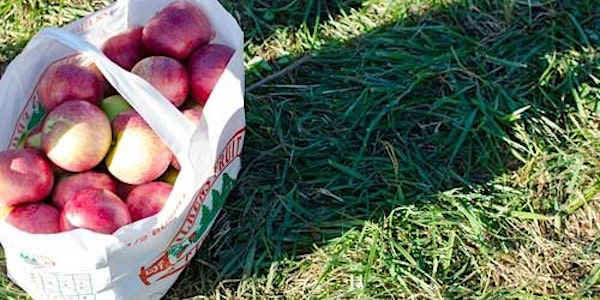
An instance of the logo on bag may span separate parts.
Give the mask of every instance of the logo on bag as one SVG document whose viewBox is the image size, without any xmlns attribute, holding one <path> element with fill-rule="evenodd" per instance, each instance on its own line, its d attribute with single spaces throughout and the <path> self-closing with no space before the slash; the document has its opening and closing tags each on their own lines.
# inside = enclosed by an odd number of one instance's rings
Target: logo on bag
<svg viewBox="0 0 600 300">
<path fill-rule="evenodd" d="M 11 136 L 11 140 L 9 148 L 18 148 L 22 147 L 28 132 L 41 122 L 45 114 L 43 109 L 37 100 L 35 93 L 28 102 L 26 106 L 21 113 Z"/>
<path fill-rule="evenodd" d="M 216 161 L 214 174 L 203 185 L 198 192 L 186 216 L 183 224 L 167 248 L 150 264 L 140 268 L 139 277 L 144 284 L 148 285 L 177 274 L 187 266 L 200 246 L 221 209 L 235 182 L 225 170 L 241 153 L 245 130 L 241 129 L 234 135 Z M 220 191 L 214 188 L 218 181 L 222 182 Z"/>
<path fill-rule="evenodd" d="M 55 262 L 49 258 L 45 256 L 41 255 L 36 255 L 29 253 L 24 252 L 20 252 L 19 257 L 25 262 L 34 267 L 38 268 L 51 267 L 55 265 Z"/>
</svg>

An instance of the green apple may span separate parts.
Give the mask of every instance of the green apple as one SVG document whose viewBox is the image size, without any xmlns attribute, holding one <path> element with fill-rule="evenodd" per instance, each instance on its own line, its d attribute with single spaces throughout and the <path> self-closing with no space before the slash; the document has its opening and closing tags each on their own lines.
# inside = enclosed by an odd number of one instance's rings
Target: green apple
<svg viewBox="0 0 600 300">
<path fill-rule="evenodd" d="M 171 166 L 171 167 L 168 168 L 158 180 L 166 182 L 172 185 L 174 185 L 177 178 L 179 174 L 179 170 L 176 169 Z"/>
<path fill-rule="evenodd" d="M 113 95 L 105 98 L 100 102 L 100 106 L 107 116 L 111 122 L 118 114 L 124 111 L 128 110 L 132 108 L 126 100 L 122 96 L 117 94 L 118 95 Z"/>
</svg>

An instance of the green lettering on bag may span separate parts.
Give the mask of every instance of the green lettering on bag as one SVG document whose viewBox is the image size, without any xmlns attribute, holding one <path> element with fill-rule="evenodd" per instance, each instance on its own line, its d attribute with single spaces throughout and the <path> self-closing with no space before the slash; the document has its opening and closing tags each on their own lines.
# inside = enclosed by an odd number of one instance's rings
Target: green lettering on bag
<svg viewBox="0 0 600 300">
<path fill-rule="evenodd" d="M 200 221 L 194 231 L 179 243 L 172 246 L 168 251 L 168 256 L 174 260 L 181 258 L 183 253 L 191 246 L 197 244 L 204 235 L 212 222 L 216 219 L 217 214 L 224 204 L 227 197 L 233 188 L 236 181 L 230 177 L 227 173 L 223 173 L 222 177 L 223 181 L 221 191 L 216 190 L 212 190 L 212 204 L 210 209 L 205 205 L 202 206 L 200 217 Z"/>
</svg>

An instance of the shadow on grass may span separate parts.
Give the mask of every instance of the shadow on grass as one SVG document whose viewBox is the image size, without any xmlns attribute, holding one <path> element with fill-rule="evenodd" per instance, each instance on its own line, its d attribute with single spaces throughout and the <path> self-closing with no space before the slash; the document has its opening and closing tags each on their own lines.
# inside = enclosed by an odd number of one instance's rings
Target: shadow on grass
<svg viewBox="0 0 600 300">
<path fill-rule="evenodd" d="M 218 284 L 235 291 L 241 279 L 256 275 L 269 278 L 278 261 L 297 258 L 369 222 L 378 222 L 400 206 L 436 204 L 440 194 L 455 189 L 468 190 L 476 188 L 484 195 L 490 181 L 523 164 L 519 159 L 535 153 L 520 137 L 523 133 L 530 139 L 553 134 L 554 128 L 569 126 L 566 113 L 591 104 L 574 96 L 571 89 L 581 87 L 593 70 L 583 68 L 577 78 L 554 71 L 555 54 L 597 46 L 598 10 L 585 1 L 565 1 L 533 6 L 522 4 L 496 4 L 492 1 L 473 1 L 470 7 L 459 4 L 434 9 L 413 7 L 391 22 L 345 42 L 330 41 L 317 51 L 311 59 L 295 69 L 247 94 L 247 133 L 242 174 L 220 218 L 193 264 L 184 273 L 168 297 L 180 297 L 214 293 Z M 463 274 L 453 279 L 460 283 L 472 270 L 460 270 L 469 263 L 468 258 L 455 258 L 447 273 Z M 485 229 L 493 232 L 495 223 L 490 221 Z M 426 260 L 422 268 L 432 268 Z"/>
</svg>

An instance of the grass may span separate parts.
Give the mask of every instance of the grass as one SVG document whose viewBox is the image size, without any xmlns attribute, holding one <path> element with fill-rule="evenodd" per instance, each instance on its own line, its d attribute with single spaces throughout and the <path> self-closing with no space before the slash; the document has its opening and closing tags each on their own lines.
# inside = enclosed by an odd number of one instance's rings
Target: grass
<svg viewBox="0 0 600 300">
<path fill-rule="evenodd" d="M 600 299 L 600 153 L 600 21 L 600 8 L 593 1 L 387 0 L 271 0 L 223 1 L 227 9 L 237 17 L 246 34 L 247 132 L 242 175 L 204 246 L 165 298 L 171 299 Z M 2 23 L 0 59 L 8 63 L 42 24 L 62 24 L 104 5 L 103 1 L 61 1 L 0 2 Z M 1 276 L 0 298 L 21 298 L 21 291 Z"/>
</svg>

